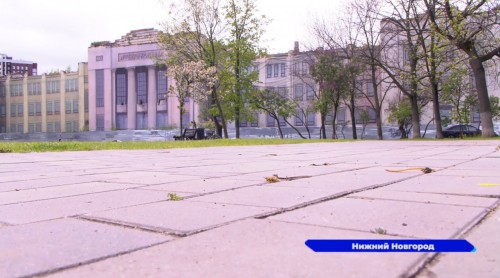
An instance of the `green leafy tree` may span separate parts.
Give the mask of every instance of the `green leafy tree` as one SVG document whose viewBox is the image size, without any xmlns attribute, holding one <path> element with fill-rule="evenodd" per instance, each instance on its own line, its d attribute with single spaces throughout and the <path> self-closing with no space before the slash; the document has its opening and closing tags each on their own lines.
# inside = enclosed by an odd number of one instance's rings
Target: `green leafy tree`
<svg viewBox="0 0 500 278">
<path fill-rule="evenodd" d="M 229 0 L 225 9 L 225 13 L 229 34 L 226 44 L 227 47 L 224 71 L 226 71 L 225 77 L 221 81 L 226 93 L 231 94 L 226 99 L 230 101 L 230 105 L 234 110 L 233 114 L 235 122 L 236 132 L 236 138 L 240 138 L 240 120 L 245 116 L 245 92 L 249 92 L 253 90 L 253 85 L 258 79 L 258 72 L 253 69 L 253 62 L 258 56 L 263 54 L 264 50 L 259 47 L 267 20 L 265 16 L 261 16 L 257 15 L 257 8 L 254 0 Z"/>
<path fill-rule="evenodd" d="M 255 90 L 249 94 L 248 99 L 251 108 L 265 113 L 271 117 L 276 121 L 279 133 L 281 138 L 284 138 L 280 119 L 284 119 L 290 124 L 287 119 L 294 113 L 295 109 L 295 103 L 291 100 L 285 95 L 281 95 L 277 92 L 270 90 L 266 89 L 264 90 Z M 300 133 L 299 131 L 299 135 L 304 138 Z"/>
<path fill-rule="evenodd" d="M 482 137 L 494 137 L 493 120 L 486 78 L 485 63 L 495 57 L 500 57 L 499 34 L 498 30 L 500 15 L 500 0 L 472 0 L 468 1 L 454 0 L 423 0 L 427 7 L 427 14 L 432 23 L 432 28 L 463 52 L 466 54 L 469 60 L 469 65 L 473 72 L 477 94 L 482 127 Z"/>
<path fill-rule="evenodd" d="M 402 100 L 398 102 L 390 104 L 389 109 L 390 114 L 388 118 L 389 122 L 396 123 L 401 135 L 401 139 L 407 139 L 408 135 L 412 122 L 412 109 L 411 105 L 407 99 L 406 100 Z"/>
<path fill-rule="evenodd" d="M 452 71 L 450 75 L 445 80 L 443 83 L 442 95 L 441 97 L 442 101 L 450 104 L 453 106 L 451 120 L 460 124 L 467 124 L 470 122 L 472 109 L 477 105 L 477 99 L 475 94 L 470 89 L 470 84 L 468 81 L 469 77 L 467 69 L 457 69 Z"/>
</svg>

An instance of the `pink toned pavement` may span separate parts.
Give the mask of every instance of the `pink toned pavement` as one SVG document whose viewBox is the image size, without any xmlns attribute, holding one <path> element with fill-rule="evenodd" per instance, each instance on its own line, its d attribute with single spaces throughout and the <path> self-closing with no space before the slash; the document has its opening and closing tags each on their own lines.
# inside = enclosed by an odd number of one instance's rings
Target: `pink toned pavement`
<svg viewBox="0 0 500 278">
<path fill-rule="evenodd" d="M 30 277 L 37 276 L 60 277 L 500 277 L 500 141 L 458 141 L 372 141 L 360 142 L 188 149 L 11 154 L 0 154 L 0 277 Z M 476 253 L 314 253 L 303 243 L 309 239 L 466 239 L 476 247 Z M 265 178 L 275 175 L 286 179 L 276 183 L 267 183 Z M 408 168 L 430 167 L 435 171 L 429 174 Z M 179 201 L 169 200 L 174 195 L 184 198 Z M 374 233 L 376 229 L 385 230 L 386 234 Z M 385 170 L 404 170 L 400 172 L 389 172 Z"/>
</svg>

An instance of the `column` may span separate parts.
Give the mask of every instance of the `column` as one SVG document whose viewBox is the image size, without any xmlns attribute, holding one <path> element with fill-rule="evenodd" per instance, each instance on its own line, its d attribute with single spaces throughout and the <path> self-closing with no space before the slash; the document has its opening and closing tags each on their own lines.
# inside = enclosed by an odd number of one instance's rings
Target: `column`
<svg viewBox="0 0 500 278">
<path fill-rule="evenodd" d="M 60 111 L 60 120 L 61 132 L 68 132 L 66 129 L 66 104 L 65 83 L 66 77 L 64 71 L 61 71 L 60 76 L 60 81 L 59 79 L 60 85 L 59 91 Z"/>
<path fill-rule="evenodd" d="M 88 73 L 88 88 L 89 94 L 88 98 L 89 108 L 88 116 L 89 122 L 89 130 L 92 131 L 96 131 L 97 127 L 96 122 L 97 109 L 96 104 L 96 70 L 89 70 Z"/>
<path fill-rule="evenodd" d="M 78 113 L 79 129 L 80 131 L 84 130 L 85 124 L 85 80 L 86 64 L 82 63 L 79 63 L 78 68 Z"/>
<path fill-rule="evenodd" d="M 112 130 L 114 126 L 113 118 L 113 113 L 114 109 L 113 105 L 114 85 L 114 83 L 112 79 L 112 70 L 110 69 L 104 69 L 104 112 L 103 110 L 104 116 L 104 128 L 107 132 L 108 131 Z"/>
<path fill-rule="evenodd" d="M 152 129 L 156 128 L 157 106 L 156 82 L 156 69 L 154 66 L 150 66 L 149 68 L 148 66 L 148 128 Z"/>
<path fill-rule="evenodd" d="M 11 79 L 10 75 L 8 75 L 5 84 L 6 88 L 6 131 L 11 133 L 14 132 L 10 129 L 11 127 L 11 92 L 10 83 Z"/>
<path fill-rule="evenodd" d="M 47 99 L 46 80 L 46 74 L 44 73 L 41 78 L 41 85 L 40 83 L 41 91 L 41 99 L 42 127 L 42 132 L 47 132 Z"/>
<path fill-rule="evenodd" d="M 29 114 L 28 95 L 28 75 L 29 74 L 25 73 L 23 79 L 23 84 L 22 88 L 23 94 L 23 133 L 28 133 L 29 131 Z"/>
<path fill-rule="evenodd" d="M 136 68 L 132 67 L 131 68 L 127 68 L 128 77 L 128 81 L 127 112 L 127 129 L 131 130 L 135 129 L 136 125 L 136 119 L 137 103 L 136 90 L 135 73 L 135 69 Z"/>
</svg>

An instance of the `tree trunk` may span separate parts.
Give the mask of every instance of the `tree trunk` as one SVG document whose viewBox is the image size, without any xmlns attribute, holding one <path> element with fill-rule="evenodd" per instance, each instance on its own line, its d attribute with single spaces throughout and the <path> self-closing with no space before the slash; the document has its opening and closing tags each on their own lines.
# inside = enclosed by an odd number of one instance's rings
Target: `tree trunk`
<svg viewBox="0 0 500 278">
<path fill-rule="evenodd" d="M 420 115 L 419 111 L 417 95 L 416 94 L 412 94 L 410 98 L 412 114 L 412 138 L 414 139 L 421 138 L 420 127 Z"/>
<path fill-rule="evenodd" d="M 355 98 L 354 93 L 351 93 L 350 100 L 350 114 L 351 118 L 352 134 L 353 139 L 357 139 L 356 118 L 355 120 Z"/>
<path fill-rule="evenodd" d="M 325 113 L 320 113 L 320 119 L 321 123 L 320 134 L 321 139 L 325 139 L 327 138 L 326 135 L 326 130 L 325 123 L 326 117 Z"/>
<path fill-rule="evenodd" d="M 470 59 L 469 62 L 474 74 L 478 100 L 479 104 L 479 109 L 480 117 L 482 125 L 482 137 L 495 137 L 495 136 L 492 118 L 490 102 L 488 94 L 487 86 L 484 67 L 481 61 L 477 59 L 477 55 L 469 55 Z"/>
<path fill-rule="evenodd" d="M 383 140 L 382 124 L 381 115 L 381 104 L 379 99 L 377 83 L 376 68 L 374 64 L 369 65 L 371 69 L 372 85 L 374 94 L 376 121 L 377 130 L 377 134 L 378 140 Z"/>
</svg>

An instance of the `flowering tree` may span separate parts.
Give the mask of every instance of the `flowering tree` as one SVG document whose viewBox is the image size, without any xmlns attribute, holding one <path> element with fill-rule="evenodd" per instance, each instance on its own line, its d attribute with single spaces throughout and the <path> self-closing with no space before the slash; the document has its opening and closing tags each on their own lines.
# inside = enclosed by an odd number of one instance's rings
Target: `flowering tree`
<svg viewBox="0 0 500 278">
<path fill-rule="evenodd" d="M 189 61 L 183 63 L 175 64 L 169 67 L 167 74 L 175 80 L 175 86 L 170 85 L 168 92 L 170 94 L 176 96 L 179 102 L 180 124 L 180 135 L 182 135 L 182 116 L 185 112 L 184 104 L 185 105 L 186 98 L 190 98 L 197 102 L 207 99 L 211 92 L 211 89 L 217 81 L 216 72 L 216 67 L 208 67 L 204 61 Z"/>
</svg>

